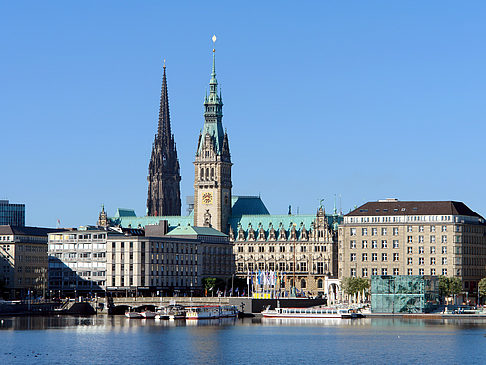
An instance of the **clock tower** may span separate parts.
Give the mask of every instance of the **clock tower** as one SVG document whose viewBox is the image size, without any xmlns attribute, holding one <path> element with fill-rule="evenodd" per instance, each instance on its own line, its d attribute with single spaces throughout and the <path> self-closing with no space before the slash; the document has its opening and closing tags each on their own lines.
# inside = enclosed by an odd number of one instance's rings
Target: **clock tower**
<svg viewBox="0 0 486 365">
<path fill-rule="evenodd" d="M 213 49 L 213 61 L 211 77 L 209 85 L 210 92 L 204 99 L 204 126 L 199 136 L 198 144 L 195 159 L 194 204 L 194 226 L 205 226 L 209 224 L 214 228 L 224 233 L 228 232 L 228 221 L 231 214 L 231 191 L 232 187 L 231 170 L 232 166 L 227 133 L 223 130 L 222 121 L 223 114 L 222 109 L 223 105 L 221 93 L 218 95 L 215 67 L 215 49 Z"/>
</svg>

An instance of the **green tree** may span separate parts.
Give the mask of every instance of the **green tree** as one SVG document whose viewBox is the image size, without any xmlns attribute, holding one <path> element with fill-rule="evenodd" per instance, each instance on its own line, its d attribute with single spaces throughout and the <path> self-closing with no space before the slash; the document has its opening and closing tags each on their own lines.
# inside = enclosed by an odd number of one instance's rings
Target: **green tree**
<svg viewBox="0 0 486 365">
<path fill-rule="evenodd" d="M 440 296 L 444 297 L 449 296 L 449 278 L 445 276 L 440 276 L 439 279 L 439 292 Z"/>
<path fill-rule="evenodd" d="M 348 277 L 347 278 L 343 278 L 341 282 L 342 287 L 345 293 L 349 295 L 353 295 L 365 291 L 365 293 L 369 291 L 370 286 L 370 282 L 369 279 L 364 278 Z"/>
<path fill-rule="evenodd" d="M 452 277 L 451 279 L 450 277 L 450 292 L 452 295 L 459 294 L 462 290 L 462 282 L 460 278 L 456 277 Z"/>
<path fill-rule="evenodd" d="M 440 276 L 439 279 L 439 294 L 444 297 L 451 296 L 457 294 L 459 294 L 462 290 L 462 282 L 460 278 L 456 277 L 452 277 Z"/>
<path fill-rule="evenodd" d="M 203 277 L 202 282 L 204 287 L 206 291 L 210 291 L 213 290 L 216 284 L 216 278 L 208 277 L 204 278 Z"/>
<path fill-rule="evenodd" d="M 486 297 L 486 278 L 483 278 L 479 281 L 478 286 L 480 298 Z"/>
</svg>

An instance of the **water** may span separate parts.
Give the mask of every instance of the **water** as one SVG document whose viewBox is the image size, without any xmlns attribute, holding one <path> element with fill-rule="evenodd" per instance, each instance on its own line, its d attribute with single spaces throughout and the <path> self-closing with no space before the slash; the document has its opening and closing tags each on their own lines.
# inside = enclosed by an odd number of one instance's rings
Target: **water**
<svg viewBox="0 0 486 365">
<path fill-rule="evenodd" d="M 309 364 L 408 364 L 412 363 L 469 364 L 486 364 L 486 320 L 433 320 L 381 318 L 349 320 L 320 320 L 232 319 L 192 322 L 127 319 L 121 316 L 75 317 L 57 317 L 36 317 L 0 318 L 0 364 L 66 364 L 70 363 L 99 364 L 123 363 L 128 364 L 292 364 L 300 363 Z"/>
</svg>

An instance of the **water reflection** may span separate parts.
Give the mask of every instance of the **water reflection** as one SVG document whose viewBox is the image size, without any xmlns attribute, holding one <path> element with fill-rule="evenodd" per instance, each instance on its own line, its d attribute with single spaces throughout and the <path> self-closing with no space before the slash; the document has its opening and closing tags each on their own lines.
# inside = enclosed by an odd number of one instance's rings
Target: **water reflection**
<svg viewBox="0 0 486 365">
<path fill-rule="evenodd" d="M 7 317 L 0 319 L 0 330 L 38 330 L 87 327 L 98 328 L 105 328 L 111 330 L 115 330 L 144 327 L 181 327 L 226 326 L 235 325 L 239 319 L 233 318 L 228 318 L 201 320 L 169 320 L 147 319 L 129 319 L 123 316 L 117 316 L 100 315 L 87 317 L 73 316 L 56 316 L 44 317 L 40 316 L 30 317 Z"/>
<path fill-rule="evenodd" d="M 51 317 L 0 317 L 0 339 L 2 346 L 0 353 L 0 364 L 23 364 L 28 363 L 53 364 L 81 363 L 86 364 L 107 362 L 116 363 L 213 364 L 307 363 L 380 363 L 384 364 L 411 363 L 483 363 L 486 355 L 486 321 L 481 319 L 420 319 L 398 318 L 328 319 L 267 319 L 257 318 L 186 321 L 149 320 L 129 319 L 122 316 L 99 315 L 90 317 L 55 316 Z"/>
</svg>

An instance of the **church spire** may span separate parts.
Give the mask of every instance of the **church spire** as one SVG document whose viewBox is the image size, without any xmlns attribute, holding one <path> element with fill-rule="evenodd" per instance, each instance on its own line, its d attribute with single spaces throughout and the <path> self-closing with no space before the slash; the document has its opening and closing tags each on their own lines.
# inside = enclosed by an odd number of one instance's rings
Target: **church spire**
<svg viewBox="0 0 486 365">
<path fill-rule="evenodd" d="M 166 68 L 165 61 L 164 59 L 163 72 L 163 77 L 161 90 L 160 105 L 159 113 L 158 130 L 158 137 L 162 139 L 166 145 L 171 138 L 171 131 L 170 120 L 169 107 L 168 94 L 166 72 Z"/>
<path fill-rule="evenodd" d="M 160 101 L 158 128 L 152 148 L 151 159 L 149 165 L 147 208 L 147 212 L 149 216 L 165 215 L 180 215 L 181 208 L 180 189 L 180 170 L 174 138 L 171 132 L 166 71 L 165 61 L 164 59 L 163 72 L 163 76 Z"/>
</svg>

